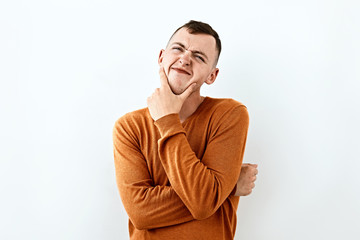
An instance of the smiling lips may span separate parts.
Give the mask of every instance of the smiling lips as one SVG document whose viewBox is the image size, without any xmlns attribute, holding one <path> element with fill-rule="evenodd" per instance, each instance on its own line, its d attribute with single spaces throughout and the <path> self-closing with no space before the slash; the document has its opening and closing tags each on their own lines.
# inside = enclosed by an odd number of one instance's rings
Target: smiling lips
<svg viewBox="0 0 360 240">
<path fill-rule="evenodd" d="M 190 73 L 185 70 L 181 68 L 171 68 L 174 70 L 179 73 L 183 74 L 192 75 Z"/>
</svg>

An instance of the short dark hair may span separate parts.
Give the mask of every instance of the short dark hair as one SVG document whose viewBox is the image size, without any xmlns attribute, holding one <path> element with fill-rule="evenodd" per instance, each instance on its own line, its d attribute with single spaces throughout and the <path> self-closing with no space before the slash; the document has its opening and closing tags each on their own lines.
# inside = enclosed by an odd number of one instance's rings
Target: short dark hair
<svg viewBox="0 0 360 240">
<path fill-rule="evenodd" d="M 169 42 L 172 38 L 180 29 L 185 28 L 192 34 L 206 34 L 210 35 L 214 37 L 216 42 L 216 48 L 218 52 L 217 57 L 215 62 L 215 66 L 217 64 L 221 51 L 221 41 L 218 34 L 217 33 L 209 24 L 203 22 L 191 20 L 189 22 L 183 25 L 176 30 L 171 36 Z"/>
</svg>

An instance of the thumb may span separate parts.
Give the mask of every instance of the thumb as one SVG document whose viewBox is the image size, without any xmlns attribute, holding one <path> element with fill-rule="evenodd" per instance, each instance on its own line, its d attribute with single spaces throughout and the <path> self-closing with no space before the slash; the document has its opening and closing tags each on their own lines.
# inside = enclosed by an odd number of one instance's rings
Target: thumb
<svg viewBox="0 0 360 240">
<path fill-rule="evenodd" d="M 196 86 L 196 83 L 191 84 L 181 95 L 180 93 L 180 97 L 184 100 L 188 97 L 189 97 L 191 93 L 192 93 Z"/>
</svg>

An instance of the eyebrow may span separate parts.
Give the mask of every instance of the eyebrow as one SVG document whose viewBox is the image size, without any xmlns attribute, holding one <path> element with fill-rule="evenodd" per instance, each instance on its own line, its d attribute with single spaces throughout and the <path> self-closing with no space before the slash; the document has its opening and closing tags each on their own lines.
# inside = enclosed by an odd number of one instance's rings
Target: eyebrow
<svg viewBox="0 0 360 240">
<path fill-rule="evenodd" d="M 192 51 L 190 50 L 193 54 L 198 54 L 203 55 L 206 59 L 207 61 L 208 59 L 208 58 L 206 54 L 201 51 L 197 50 Z M 186 49 L 185 45 L 179 42 L 175 42 L 170 45 L 175 45 L 175 44 L 179 45 L 183 48 Z"/>
</svg>

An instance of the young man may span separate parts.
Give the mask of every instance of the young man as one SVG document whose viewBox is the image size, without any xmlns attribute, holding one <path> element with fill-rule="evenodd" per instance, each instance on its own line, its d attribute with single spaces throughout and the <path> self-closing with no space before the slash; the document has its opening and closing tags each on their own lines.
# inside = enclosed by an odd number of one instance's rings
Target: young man
<svg viewBox="0 0 360 240">
<path fill-rule="evenodd" d="M 159 72 L 161 85 L 147 100 L 148 107 L 127 114 L 116 121 L 113 133 L 115 166 L 117 183 L 123 204 L 129 216 L 129 227 L 130 239 L 234 239 L 236 227 L 236 212 L 240 196 L 249 195 L 254 185 L 257 173 L 256 164 L 242 164 L 249 121 L 247 109 L 243 104 L 231 99 L 218 99 L 200 96 L 200 89 L 203 83 L 212 84 L 220 71 L 216 66 L 221 49 L 221 43 L 217 33 L 206 23 L 191 21 L 175 31 L 165 50 L 161 50 L 158 61 L 160 68 Z"/>
</svg>

